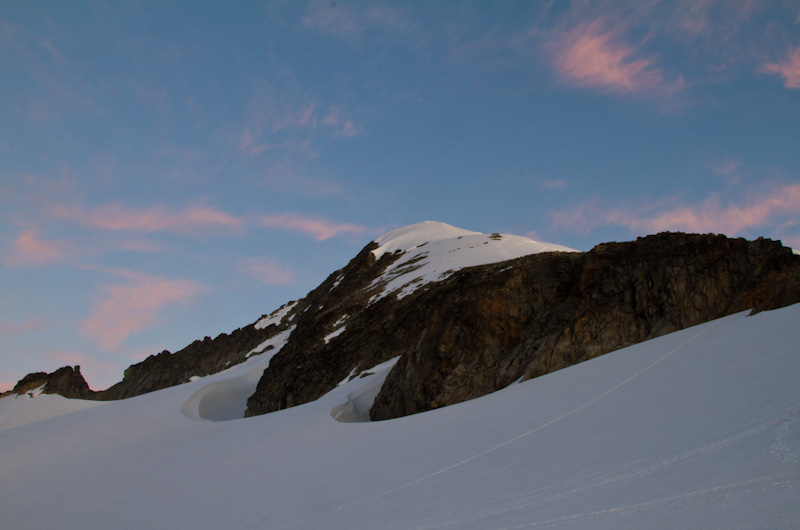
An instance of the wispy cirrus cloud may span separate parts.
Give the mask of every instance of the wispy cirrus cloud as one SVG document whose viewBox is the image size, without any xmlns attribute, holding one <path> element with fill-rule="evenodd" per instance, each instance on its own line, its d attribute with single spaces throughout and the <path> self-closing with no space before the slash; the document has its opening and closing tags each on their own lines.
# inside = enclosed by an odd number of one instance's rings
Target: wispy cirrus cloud
<svg viewBox="0 0 800 530">
<path fill-rule="evenodd" d="M 786 58 L 775 63 L 765 63 L 759 68 L 759 72 L 778 75 L 782 77 L 784 81 L 784 86 L 788 89 L 800 89 L 800 46 L 795 48 L 788 50 Z"/>
<path fill-rule="evenodd" d="M 331 128 L 334 136 L 343 136 L 347 138 L 351 138 L 359 134 L 361 130 L 360 126 L 355 123 L 340 107 L 329 107 L 324 117 L 321 122 L 324 126 Z"/>
<path fill-rule="evenodd" d="M 190 206 L 177 211 L 162 205 L 141 209 L 128 208 L 119 203 L 114 203 L 92 208 L 75 207 L 63 205 L 54 206 L 51 211 L 58 218 L 75 221 L 90 228 L 112 231 L 165 232 L 180 234 L 197 234 L 207 230 L 236 231 L 242 228 L 245 223 L 242 219 L 212 207 L 200 205 Z"/>
<path fill-rule="evenodd" d="M 368 5 L 363 8 L 357 8 L 352 5 L 327 2 L 310 2 L 302 18 L 303 27 L 332 36 L 352 40 L 358 38 L 367 30 L 374 29 L 384 32 L 405 33 L 415 28 L 416 24 L 407 14 L 395 5 L 379 4 Z"/>
<path fill-rule="evenodd" d="M 668 82 L 663 71 L 658 65 L 655 58 L 643 56 L 639 47 L 626 42 L 624 32 L 620 26 L 609 26 L 601 20 L 595 20 L 554 32 L 544 44 L 552 59 L 553 67 L 564 82 L 576 87 L 594 89 L 610 93 L 661 96 L 672 94 L 682 89 L 685 84 L 681 78 Z"/>
<path fill-rule="evenodd" d="M 290 213 L 283 214 L 274 214 L 261 217 L 259 224 L 264 227 L 289 229 L 288 230 L 307 234 L 319 241 L 325 240 L 341 234 L 361 234 L 365 232 L 365 227 L 356 224 L 332 222 L 321 218 L 313 217 Z"/>
<path fill-rule="evenodd" d="M 240 272 L 263 283 L 271 285 L 285 285 L 295 283 L 296 277 L 293 271 L 282 266 L 276 259 L 270 258 L 250 258 L 242 261 L 239 267 Z"/>
<path fill-rule="evenodd" d="M 27 333 L 33 333 L 52 327 L 51 323 L 38 319 L 19 322 L 13 322 L 0 320 L 0 334 L 6 336 L 19 335 Z"/>
<path fill-rule="evenodd" d="M 163 306 L 179 303 L 187 303 L 203 291 L 204 287 L 197 282 L 185 279 L 172 279 L 144 275 L 133 271 L 107 269 L 103 270 L 126 279 L 127 283 L 105 285 L 101 293 L 95 300 L 91 314 L 81 325 L 81 332 L 101 348 L 112 351 L 117 350 L 130 335 L 153 326 L 159 322 L 158 314 Z"/>
<path fill-rule="evenodd" d="M 73 254 L 65 242 L 41 239 L 38 235 L 36 229 L 27 229 L 13 241 L 11 250 L 5 256 L 4 263 L 9 266 L 37 266 L 57 264 L 65 261 Z"/>
<path fill-rule="evenodd" d="M 270 84 L 262 83 L 247 106 L 247 117 L 238 137 L 237 149 L 250 156 L 257 156 L 269 151 L 284 150 L 307 151 L 310 157 L 316 156 L 311 146 L 314 139 L 320 134 L 336 137 L 352 138 L 360 133 L 363 128 L 342 105 L 327 105 L 319 102 L 317 98 L 295 94 L 294 91 L 279 92 Z"/>
<path fill-rule="evenodd" d="M 568 185 L 567 181 L 562 179 L 545 179 L 540 182 L 539 185 L 540 188 L 545 190 L 562 189 L 567 187 Z"/>
<path fill-rule="evenodd" d="M 711 172 L 717 176 L 728 177 L 735 174 L 739 169 L 741 165 L 741 161 L 738 159 L 730 159 L 716 164 L 711 168 Z"/>
<path fill-rule="evenodd" d="M 605 209 L 598 200 L 591 200 L 563 210 L 550 212 L 553 228 L 585 234 L 598 227 L 611 225 L 622 226 L 638 233 L 653 233 L 661 231 L 682 231 L 704 233 L 722 233 L 731 236 L 752 228 L 762 228 L 777 224 L 800 225 L 800 183 L 773 188 L 770 192 L 756 192 L 748 194 L 741 203 L 727 202 L 718 194 L 712 194 L 702 202 L 694 204 L 681 204 L 674 198 L 656 203 L 644 204 L 631 209 L 615 207 Z"/>
</svg>

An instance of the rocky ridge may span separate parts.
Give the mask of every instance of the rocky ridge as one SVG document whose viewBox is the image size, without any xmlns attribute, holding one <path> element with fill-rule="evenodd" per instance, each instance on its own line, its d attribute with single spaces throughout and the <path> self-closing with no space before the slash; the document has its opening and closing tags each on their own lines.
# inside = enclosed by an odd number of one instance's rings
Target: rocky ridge
<svg viewBox="0 0 800 530">
<path fill-rule="evenodd" d="M 533 378 L 647 339 L 751 308 L 774 307 L 799 301 L 800 259 L 778 242 L 767 240 L 748 241 L 720 236 L 663 233 L 628 243 L 607 243 L 586 253 L 552 252 L 529 255 L 512 260 L 460 269 L 444 279 L 424 285 L 406 296 L 388 295 L 371 304 L 355 295 L 364 291 L 354 284 L 340 294 L 334 289 L 327 293 L 333 305 L 324 305 L 324 316 L 308 315 L 299 325 L 288 344 L 273 359 L 248 403 L 247 416 L 267 413 L 313 400 L 334 388 L 339 381 L 387 360 L 399 357 L 370 410 L 372 420 L 388 419 L 429 410 L 484 395 L 521 379 Z M 354 272 L 361 277 L 379 276 L 387 257 L 363 253 L 360 261 L 350 262 L 341 284 Z M 346 328 L 327 341 L 321 339 L 334 331 L 341 316 L 347 315 Z"/>
<path fill-rule="evenodd" d="M 22 395 L 27 394 L 31 396 L 38 393 L 49 394 L 57 394 L 67 398 L 76 399 L 93 399 L 96 393 L 91 390 L 80 372 L 80 366 L 64 366 L 51 373 L 41 372 L 36 372 L 28 374 L 16 384 L 12 390 L 4 394 L 0 394 L 0 397 L 10 394 Z"/>
<path fill-rule="evenodd" d="M 714 235 L 663 233 L 626 243 L 606 243 L 584 253 L 508 235 L 469 232 L 438 223 L 423 223 L 391 232 L 366 246 L 355 258 L 303 298 L 227 335 L 196 341 L 177 353 L 162 352 L 130 367 L 120 383 L 103 392 L 67 396 L 88 399 L 120 399 L 186 382 L 193 376 L 209 375 L 272 348 L 277 338 L 289 335 L 282 348 L 274 355 L 247 404 L 246 416 L 258 415 L 313 401 L 346 379 L 359 376 L 380 363 L 398 358 L 369 412 L 372 420 L 388 419 L 429 410 L 484 395 L 519 380 L 532 378 L 647 339 L 743 310 L 773 309 L 800 302 L 800 258 L 778 242 L 762 239 L 751 241 Z"/>
</svg>

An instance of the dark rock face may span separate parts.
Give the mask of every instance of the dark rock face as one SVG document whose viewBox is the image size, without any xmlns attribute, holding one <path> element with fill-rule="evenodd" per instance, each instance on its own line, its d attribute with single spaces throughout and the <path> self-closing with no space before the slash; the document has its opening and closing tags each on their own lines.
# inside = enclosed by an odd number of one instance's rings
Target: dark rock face
<svg viewBox="0 0 800 530">
<path fill-rule="evenodd" d="M 630 242 L 599 245 L 589 253 L 552 253 L 533 255 L 507 262 L 463 269 L 441 282 L 429 284 L 406 298 L 385 297 L 370 306 L 365 288 L 397 255 L 376 260 L 365 250 L 343 270 L 335 274 L 308 296 L 310 310 L 302 316 L 288 344 L 275 356 L 248 403 L 247 416 L 265 413 L 312 401 L 335 387 L 338 382 L 382 362 L 399 356 L 371 410 L 372 420 L 385 419 L 421 412 L 487 394 L 522 378 L 533 378 L 603 354 L 651 338 L 747 309 L 780 307 L 799 301 L 800 259 L 777 242 L 766 240 L 748 241 L 720 236 L 664 233 Z M 345 329 L 337 336 L 324 340 L 344 317 Z"/>
<path fill-rule="evenodd" d="M 49 374 L 44 372 L 38 372 L 29 374 L 19 381 L 11 391 L 10 394 L 15 394 L 22 395 L 37 389 L 43 386 L 42 393 L 47 394 L 58 394 L 64 397 L 75 399 L 92 399 L 94 394 L 90 389 L 80 372 L 80 366 L 73 367 L 65 366 Z"/>
<path fill-rule="evenodd" d="M 289 321 L 294 314 L 293 310 L 283 311 L 285 306 L 274 313 L 283 312 L 284 316 L 267 326 L 257 327 L 255 323 L 227 334 L 223 333 L 214 339 L 208 337 L 196 341 L 174 354 L 165 350 L 129 367 L 125 372 L 123 380 L 106 390 L 91 391 L 77 368 L 64 367 L 51 374 L 41 372 L 28 374 L 8 394 L 22 394 L 46 384 L 43 393 L 56 393 L 66 397 L 107 401 L 127 398 L 185 383 L 193 376 L 206 376 L 220 371 L 246 360 L 248 354 L 261 344 L 289 327 Z"/>
<path fill-rule="evenodd" d="M 142 362 L 132 365 L 125 371 L 123 380 L 106 390 L 95 393 L 95 399 L 106 400 L 123 399 L 185 383 L 193 376 L 207 376 L 247 360 L 247 354 L 264 342 L 287 328 L 289 313 L 283 320 L 259 330 L 255 323 L 227 334 L 221 334 L 214 339 L 206 337 L 202 340 L 198 340 L 174 354 L 166 350 L 156 355 L 151 355 Z"/>
<path fill-rule="evenodd" d="M 605 243 L 586 253 L 555 252 L 532 255 L 505 262 L 462 269 L 441 281 L 427 284 L 402 299 L 394 295 L 372 299 L 384 286 L 381 274 L 401 256 L 402 252 L 375 257 L 376 242 L 366 246 L 346 267 L 334 273 L 306 297 L 274 312 L 267 324 L 253 324 L 213 339 L 198 340 L 175 354 L 165 351 L 128 368 L 122 381 L 105 391 L 91 392 L 77 368 L 65 367 L 51 374 L 37 373 L 26 376 L 12 392 L 21 394 L 46 384 L 44 391 L 82 399 L 122 399 L 187 382 L 192 375 L 205 376 L 246 360 L 248 353 L 280 333 L 291 333 L 287 342 L 271 360 L 247 406 L 246 416 L 262 414 L 309 402 L 327 393 L 343 380 L 354 377 L 387 360 L 398 358 L 370 412 L 372 420 L 388 419 L 433 409 L 484 395 L 522 379 L 530 379 L 636 343 L 743 310 L 764 311 L 800 302 L 800 258 L 777 242 L 762 239 L 749 241 L 721 236 L 664 233 L 625 243 Z"/>
<path fill-rule="evenodd" d="M 372 243 L 366 247 L 345 267 L 329 276 L 324 282 L 301 301 L 304 309 L 297 313 L 297 326 L 286 345 L 272 359 L 254 394 L 248 401 L 247 415 L 256 415 L 297 405 L 316 399 L 334 387 L 354 369 L 361 372 L 387 359 L 382 345 L 393 342 L 393 305 L 383 300 L 369 307 L 369 298 L 381 286 L 370 287 L 372 282 L 396 259 L 397 255 L 386 255 L 377 261 L 371 252 L 378 246 Z M 345 332 L 334 338 L 325 338 L 342 326 L 346 326 Z"/>
<path fill-rule="evenodd" d="M 509 268 L 498 266 L 463 271 L 440 292 L 426 314 L 425 337 L 409 356 L 402 357 L 389 376 L 371 411 L 371 419 L 388 419 L 463 401 L 497 390 L 520 378 L 530 379 L 639 342 L 756 306 L 776 307 L 800 301 L 788 278 L 800 279 L 800 260 L 779 244 L 763 240 L 751 242 L 715 236 L 661 234 L 630 243 L 600 245 L 587 254 L 557 254 L 532 256 L 518 260 Z"/>
</svg>

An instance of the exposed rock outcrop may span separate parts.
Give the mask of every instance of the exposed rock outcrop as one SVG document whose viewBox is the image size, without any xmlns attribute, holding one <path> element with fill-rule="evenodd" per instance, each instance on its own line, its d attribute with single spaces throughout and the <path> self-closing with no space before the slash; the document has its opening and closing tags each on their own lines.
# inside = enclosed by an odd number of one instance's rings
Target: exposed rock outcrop
<svg viewBox="0 0 800 530">
<path fill-rule="evenodd" d="M 503 387 L 520 378 L 530 379 L 632 344 L 753 307 L 778 307 L 800 301 L 800 297 L 790 295 L 789 278 L 800 279 L 800 261 L 778 243 L 765 240 L 750 242 L 722 237 L 675 234 L 661 234 L 630 243 L 600 245 L 587 254 L 538 255 L 519 260 L 510 267 L 463 271 L 427 305 L 424 338 L 410 355 L 402 357 L 390 374 L 370 413 L 373 419 L 385 419 L 415 413 L 477 397 Z"/>
<path fill-rule="evenodd" d="M 386 360 L 400 356 L 371 409 L 371 419 L 386 419 L 425 411 L 487 394 L 522 378 L 532 378 L 635 343 L 750 308 L 783 306 L 800 301 L 796 287 L 800 272 L 800 259 L 778 242 L 763 239 L 751 242 L 719 236 L 663 233 L 627 243 L 605 243 L 586 253 L 543 253 L 506 262 L 462 269 L 443 281 L 432 283 L 401 299 L 389 295 L 369 305 L 369 292 L 357 295 L 394 255 L 375 260 L 365 251 L 344 270 L 334 274 L 310 296 L 319 310 L 304 315 L 287 346 L 273 358 L 248 405 L 247 415 L 262 414 L 314 400 L 330 390 L 341 380 Z M 347 326 L 333 337 L 338 322 Z M 349 283 L 351 273 L 363 280 Z"/>
<path fill-rule="evenodd" d="M 233 331 L 229 334 L 223 333 L 213 339 L 206 337 L 202 340 L 197 340 L 174 354 L 166 350 L 156 355 L 151 355 L 142 362 L 132 365 L 125 371 L 123 380 L 106 390 L 96 393 L 95 399 L 108 400 L 122 399 L 135 396 L 188 382 L 192 376 L 205 376 L 215 373 L 242 362 L 263 343 L 286 329 L 293 314 L 289 311 L 282 311 L 282 318 L 275 318 L 273 322 L 266 326 L 258 325 L 266 316 L 257 322 Z"/>
<path fill-rule="evenodd" d="M 255 323 L 236 330 L 229 334 L 223 333 L 213 339 L 206 337 L 202 340 L 197 340 L 174 354 L 165 350 L 127 368 L 122 381 L 105 390 L 91 391 L 80 373 L 79 368 L 64 367 L 51 374 L 39 372 L 26 375 L 8 394 L 22 394 L 46 384 L 43 393 L 56 393 L 65 397 L 107 401 L 127 398 L 185 383 L 193 376 L 206 376 L 245 361 L 251 352 L 261 353 L 259 346 L 288 328 L 293 317 L 296 304 L 290 303 L 273 313 L 273 319 L 265 315 Z"/>
<path fill-rule="evenodd" d="M 77 369 L 66 367 L 52 374 L 28 374 L 13 391 L 20 394 L 45 385 L 45 392 L 86 399 L 121 399 L 188 382 L 191 377 L 214 374 L 280 342 L 283 346 L 271 360 L 247 404 L 246 416 L 254 416 L 316 400 L 342 381 L 399 356 L 369 412 L 372 420 L 388 419 L 433 409 L 484 395 L 522 379 L 530 379 L 636 343 L 743 310 L 764 311 L 800 302 L 800 258 L 778 242 L 764 239 L 749 241 L 714 235 L 662 233 L 631 242 L 602 244 L 587 253 L 550 251 L 553 247 L 512 236 L 478 234 L 443 225 L 452 237 L 438 242 L 414 241 L 414 226 L 420 226 L 424 238 L 440 229 L 435 224 L 425 223 L 399 230 L 400 238 L 367 245 L 356 257 L 303 298 L 244 328 L 195 342 L 175 354 L 165 351 L 128 368 L 122 381 L 105 391 L 91 392 Z M 474 263 L 488 255 L 507 256 L 532 243 L 541 253 L 484 265 L 450 269 L 452 263 Z M 456 259 L 458 251 L 471 253 L 468 260 Z"/>
<path fill-rule="evenodd" d="M 8 394 L 15 394 L 22 395 L 27 393 L 31 394 L 41 388 L 41 394 L 58 394 L 66 398 L 79 399 L 92 399 L 94 395 L 80 372 L 80 366 L 71 367 L 65 366 L 51 373 L 37 372 L 26 375 Z"/>
</svg>

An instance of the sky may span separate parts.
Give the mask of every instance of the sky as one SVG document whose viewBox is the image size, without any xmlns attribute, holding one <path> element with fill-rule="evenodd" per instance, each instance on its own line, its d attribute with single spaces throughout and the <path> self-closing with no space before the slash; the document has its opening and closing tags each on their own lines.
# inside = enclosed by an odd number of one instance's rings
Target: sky
<svg viewBox="0 0 800 530">
<path fill-rule="evenodd" d="M 255 2 L 59 2 L 6 0 L 0 9 L 0 390 L 9 389 L 27 373 L 78 364 L 91 387 L 99 390 L 121 380 L 124 368 L 162 350 L 177 351 L 194 340 L 234 330 L 306 294 L 372 240 L 394 228 L 432 219 L 477 232 L 516 234 L 585 251 L 604 241 L 625 241 L 664 230 L 774 238 L 800 249 L 800 4 L 793 1 L 433 2 Z"/>
</svg>

